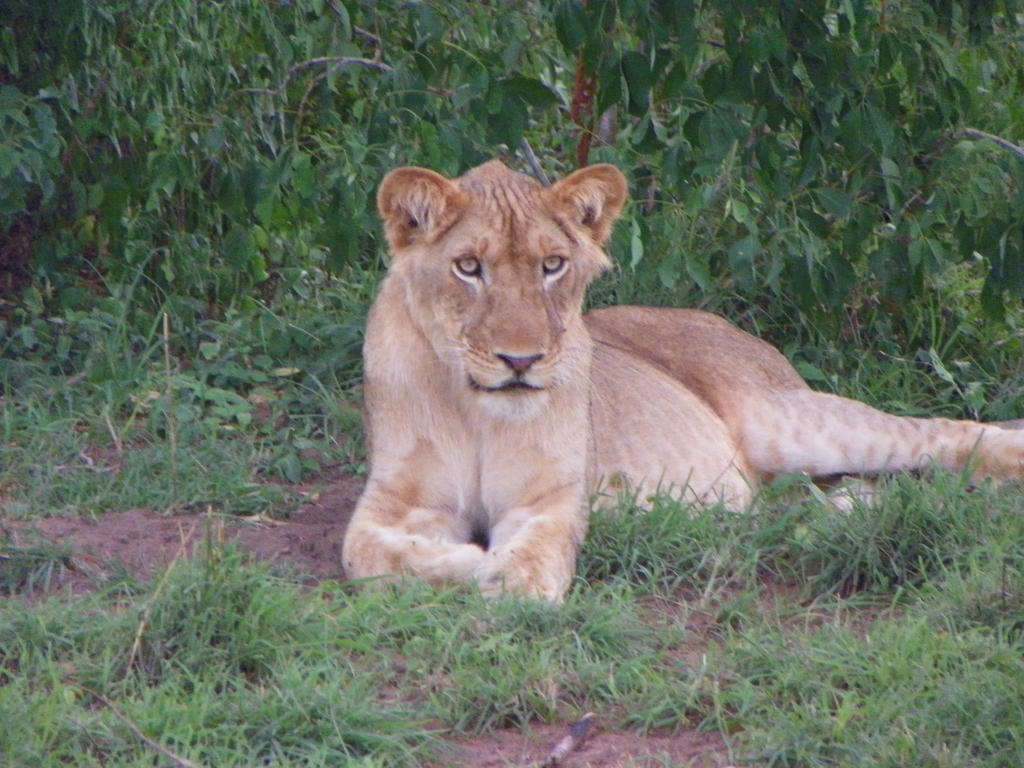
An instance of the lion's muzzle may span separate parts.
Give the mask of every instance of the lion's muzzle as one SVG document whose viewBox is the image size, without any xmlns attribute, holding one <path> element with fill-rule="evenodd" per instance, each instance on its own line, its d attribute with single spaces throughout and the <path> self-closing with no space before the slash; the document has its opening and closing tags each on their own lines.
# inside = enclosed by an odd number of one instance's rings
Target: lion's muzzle
<svg viewBox="0 0 1024 768">
<path fill-rule="evenodd" d="M 539 360 L 544 356 L 541 354 L 537 354 L 522 356 L 518 356 L 496 353 L 496 356 L 501 360 L 517 375 L 523 375 Z"/>
</svg>

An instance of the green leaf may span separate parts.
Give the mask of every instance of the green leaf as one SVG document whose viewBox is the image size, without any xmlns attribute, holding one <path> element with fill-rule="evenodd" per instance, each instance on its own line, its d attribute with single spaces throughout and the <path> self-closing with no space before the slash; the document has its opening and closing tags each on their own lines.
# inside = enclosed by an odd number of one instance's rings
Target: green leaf
<svg viewBox="0 0 1024 768">
<path fill-rule="evenodd" d="M 730 113 L 722 109 L 710 109 L 700 121 L 700 130 L 701 140 L 707 150 L 708 160 L 713 161 L 719 161 L 731 152 L 739 139 L 746 135 L 746 127 Z"/>
<path fill-rule="evenodd" d="M 749 207 L 742 201 L 738 199 L 731 199 L 728 203 L 729 210 L 734 220 L 752 230 L 756 230 L 756 222 L 752 216 Z"/>
<path fill-rule="evenodd" d="M 228 265 L 238 270 L 248 269 L 257 252 L 255 240 L 249 229 L 235 228 L 230 231 L 224 239 L 222 246 L 222 255 Z"/>
<path fill-rule="evenodd" d="M 336 16 L 341 29 L 341 39 L 346 40 L 351 40 L 352 36 L 352 26 L 350 16 L 348 11 L 344 4 L 340 0 L 336 0 L 332 4 L 332 9 Z"/>
<path fill-rule="evenodd" d="M 632 50 L 622 55 L 620 62 L 621 69 L 628 91 L 627 108 L 630 113 L 636 116 L 644 116 L 649 109 L 649 101 L 653 79 L 648 58 Z"/>
<path fill-rule="evenodd" d="M 902 174 L 898 165 L 889 157 L 882 157 L 879 162 L 880 169 L 884 177 L 888 180 L 897 181 L 902 179 Z"/>
<path fill-rule="evenodd" d="M 444 20 L 438 14 L 429 4 L 422 3 L 412 6 L 412 11 L 416 33 L 416 47 L 420 50 L 426 49 L 443 39 L 446 29 Z"/>
<path fill-rule="evenodd" d="M 490 115 L 487 124 L 489 137 L 493 143 L 514 146 L 522 136 L 527 126 L 528 114 L 528 108 L 518 97 L 504 95 L 500 103 L 500 109 L 494 114 Z"/>
<path fill-rule="evenodd" d="M 929 347 L 927 353 L 933 369 L 938 377 L 947 383 L 955 385 L 956 381 L 952 374 L 943 363 L 938 353 L 934 347 Z"/>
<path fill-rule="evenodd" d="M 898 194 L 902 189 L 902 174 L 898 165 L 890 157 L 882 157 L 879 162 L 879 167 L 882 175 L 887 203 L 890 211 L 896 211 L 900 206 L 899 200 L 902 196 Z"/>
<path fill-rule="evenodd" d="M 579 0 L 563 0 L 555 10 L 554 18 L 555 34 L 567 53 L 576 53 L 589 37 L 587 16 Z"/>
<path fill-rule="evenodd" d="M 273 465 L 277 473 L 285 480 L 292 483 L 297 483 L 301 481 L 302 477 L 302 467 L 300 459 L 295 453 L 290 452 L 283 455 L 276 460 Z"/>
<path fill-rule="evenodd" d="M 819 204 L 827 213 L 838 219 L 845 219 L 849 217 L 851 213 L 852 205 L 851 201 L 845 193 L 836 189 L 823 187 L 815 190 L 813 193 Z"/>
<path fill-rule="evenodd" d="M 631 232 L 630 243 L 630 267 L 635 270 L 639 263 L 642 261 L 644 253 L 644 247 L 641 235 L 640 227 L 638 222 L 635 218 L 631 221 L 630 234 Z"/>
<path fill-rule="evenodd" d="M 806 381 L 814 383 L 829 383 L 829 377 L 819 368 L 808 362 L 797 360 L 793 364 L 797 371 Z"/>
<path fill-rule="evenodd" d="M 507 98 L 517 98 L 527 105 L 541 109 L 553 106 L 559 103 L 558 97 L 538 79 L 519 75 L 515 75 L 498 81 L 498 89 Z"/>
<path fill-rule="evenodd" d="M 218 341 L 214 342 L 201 342 L 199 346 L 200 353 L 204 359 L 209 360 L 216 358 L 220 354 L 221 346 L 221 342 Z"/>
<path fill-rule="evenodd" d="M 298 152 L 292 160 L 292 182 L 296 191 L 301 198 L 308 201 L 314 199 L 319 191 L 316 169 L 312 163 L 312 156 L 303 152 Z"/>
<path fill-rule="evenodd" d="M 895 130 L 893 124 L 892 117 L 888 114 L 874 106 L 869 104 L 867 110 L 869 123 L 882 153 L 888 154 L 894 149 L 893 145 L 895 140 Z"/>
<path fill-rule="evenodd" d="M 697 285 L 701 291 L 706 292 L 712 290 L 715 282 L 709 266 L 707 253 L 702 252 L 698 253 L 687 251 L 685 257 L 685 268 L 688 275 Z"/>
<path fill-rule="evenodd" d="M 665 256 L 658 265 L 657 274 L 662 285 L 669 290 L 675 289 L 678 283 L 680 275 L 679 262 L 678 258 L 671 256 Z"/>
<path fill-rule="evenodd" d="M 597 112 L 602 113 L 608 109 L 619 107 L 623 97 L 623 76 L 617 60 L 607 60 L 600 70 L 597 79 L 597 94 L 596 98 Z"/>
<path fill-rule="evenodd" d="M 761 246 L 757 237 L 752 234 L 732 244 L 728 252 L 729 264 L 732 275 L 738 286 L 745 290 L 751 290 L 754 286 L 754 260 L 761 251 Z"/>
</svg>

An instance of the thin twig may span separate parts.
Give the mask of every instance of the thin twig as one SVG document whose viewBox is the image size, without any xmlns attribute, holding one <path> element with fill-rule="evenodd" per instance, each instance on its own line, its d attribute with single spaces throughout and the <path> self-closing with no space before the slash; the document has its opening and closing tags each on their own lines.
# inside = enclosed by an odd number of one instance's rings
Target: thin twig
<svg viewBox="0 0 1024 768">
<path fill-rule="evenodd" d="M 558 765 L 573 751 L 583 744 L 596 717 L 595 713 L 586 713 L 583 718 L 571 726 L 569 734 L 558 742 L 541 765 L 541 768 L 551 768 Z"/>
<path fill-rule="evenodd" d="M 392 72 L 394 68 L 376 59 L 371 59 L 352 57 L 317 57 L 297 64 L 290 68 L 286 75 L 286 82 L 296 74 L 306 69 L 322 66 L 329 67 L 335 71 L 344 68 L 358 66 L 386 73 Z"/>
<path fill-rule="evenodd" d="M 155 606 L 170 576 L 180 559 L 185 555 L 187 543 L 194 533 L 196 524 L 191 525 L 188 535 L 184 534 L 183 528 L 179 522 L 179 533 L 180 545 L 178 550 L 167 567 L 142 617 L 134 639 L 127 665 L 128 670 L 133 667 L 140 651 L 142 640 L 146 631 Z"/>
<path fill-rule="evenodd" d="M 174 763 L 181 768 L 203 768 L 199 765 L 177 754 L 150 738 L 129 718 L 118 709 L 112 700 L 100 693 L 81 684 L 73 683 L 76 687 L 92 696 L 115 715 L 136 737 L 149 747 Z"/>
<path fill-rule="evenodd" d="M 123 454 L 124 448 L 123 443 L 112 422 L 108 410 L 104 409 L 103 417 L 109 433 L 115 445 L 117 452 L 119 455 Z"/>
<path fill-rule="evenodd" d="M 540 163 L 526 137 L 520 139 L 520 148 L 535 177 L 546 187 L 550 186 L 550 181 Z"/>
<path fill-rule="evenodd" d="M 173 503 L 177 505 L 178 497 L 177 448 L 176 421 L 173 402 L 174 386 L 171 371 L 170 339 L 170 327 L 169 314 L 165 312 L 163 316 L 163 346 L 165 367 L 168 435 L 169 436 L 172 492 Z"/>
<path fill-rule="evenodd" d="M 251 94 L 278 97 L 282 95 L 296 74 L 315 67 L 328 67 L 325 71 L 319 74 L 313 79 L 313 83 L 318 82 L 326 77 L 329 71 L 336 71 L 343 68 L 359 66 L 385 73 L 393 72 L 393 68 L 375 58 L 371 59 L 352 57 L 319 57 L 296 64 L 288 70 L 282 83 L 276 88 L 243 88 L 233 92 L 232 96 L 240 94 Z M 311 89 L 312 85 L 306 91 L 307 95 Z"/>
<path fill-rule="evenodd" d="M 965 137 L 993 142 L 998 146 L 1014 154 L 1019 158 L 1024 160 L 1024 147 L 1001 137 L 976 129 L 966 127 L 957 132 L 956 137 Z"/>
<path fill-rule="evenodd" d="M 364 39 L 373 44 L 375 47 L 380 48 L 382 45 L 380 37 L 376 34 L 370 31 L 354 25 L 352 28 L 355 35 Z M 334 0 L 332 0 L 332 8 L 334 4 Z"/>
<path fill-rule="evenodd" d="M 57 465 L 53 468 L 59 471 L 89 471 L 100 474 L 115 472 L 119 469 L 117 466 L 97 466 L 90 464 L 84 465 Z"/>
</svg>

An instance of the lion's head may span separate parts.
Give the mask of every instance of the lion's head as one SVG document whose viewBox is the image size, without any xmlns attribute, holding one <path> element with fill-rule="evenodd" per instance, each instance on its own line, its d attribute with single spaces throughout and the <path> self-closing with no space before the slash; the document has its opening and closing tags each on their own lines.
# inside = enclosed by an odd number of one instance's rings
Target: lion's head
<svg viewBox="0 0 1024 768">
<path fill-rule="evenodd" d="M 409 312 L 441 358 L 488 411 L 508 418 L 533 415 L 543 408 L 549 392 L 564 382 L 576 379 L 589 358 L 589 340 L 582 326 L 581 309 L 587 284 L 610 265 L 602 247 L 626 199 L 626 181 L 617 169 L 606 164 L 585 168 L 548 188 L 494 160 L 453 181 L 423 168 L 401 168 L 389 174 L 381 184 L 377 201 L 393 256 L 391 272 L 403 280 Z"/>
</svg>

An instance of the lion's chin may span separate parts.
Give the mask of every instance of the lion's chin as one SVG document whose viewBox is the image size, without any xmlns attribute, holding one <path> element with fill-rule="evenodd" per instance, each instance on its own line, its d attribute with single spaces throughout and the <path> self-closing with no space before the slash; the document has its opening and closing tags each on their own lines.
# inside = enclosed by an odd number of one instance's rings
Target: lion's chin
<svg viewBox="0 0 1024 768">
<path fill-rule="evenodd" d="M 514 386 L 506 385 L 494 388 L 472 387 L 477 394 L 476 403 L 492 417 L 507 421 L 523 421 L 535 418 L 545 411 L 549 402 L 549 392 L 542 388 L 520 383 Z"/>
</svg>

